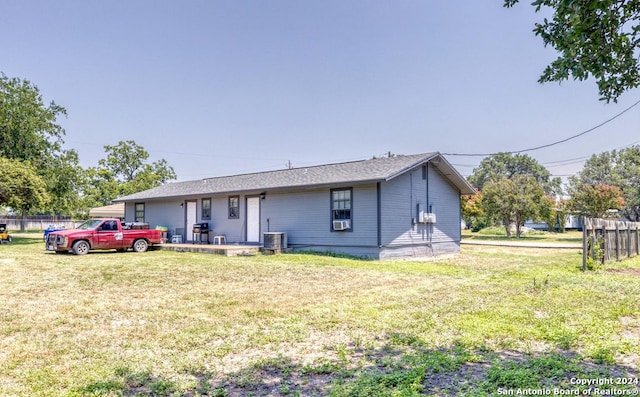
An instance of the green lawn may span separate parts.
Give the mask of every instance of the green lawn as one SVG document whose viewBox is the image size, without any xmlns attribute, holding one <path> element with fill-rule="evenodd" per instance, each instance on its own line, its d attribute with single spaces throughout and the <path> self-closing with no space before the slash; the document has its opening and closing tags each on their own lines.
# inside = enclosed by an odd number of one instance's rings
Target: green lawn
<svg viewBox="0 0 640 397">
<path fill-rule="evenodd" d="M 636 379 L 640 356 L 640 258 L 617 263 L 595 272 L 580 272 L 581 254 L 576 250 L 548 250 L 499 247 L 465 246 L 459 256 L 436 261 L 369 261 L 300 254 L 227 258 L 213 255 L 156 251 L 141 254 L 98 252 L 84 256 L 60 255 L 44 252 L 42 240 L 18 238 L 11 244 L 0 245 L 0 395 L 110 396 L 129 395 L 297 396 L 407 396 L 428 395 L 491 396 L 511 390 L 584 390 L 594 386 L 576 385 L 575 380 L 604 380 L 628 376 Z M 636 386 L 612 385 L 618 391 Z"/>
</svg>

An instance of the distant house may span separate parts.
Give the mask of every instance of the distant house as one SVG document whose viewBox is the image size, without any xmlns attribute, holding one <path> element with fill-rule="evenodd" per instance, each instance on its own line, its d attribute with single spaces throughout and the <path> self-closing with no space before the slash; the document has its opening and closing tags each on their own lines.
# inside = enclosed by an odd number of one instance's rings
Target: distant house
<svg viewBox="0 0 640 397">
<path fill-rule="evenodd" d="M 582 221 L 582 216 L 568 215 L 566 220 L 564 224 L 564 230 L 582 230 L 583 226 Z M 524 223 L 524 226 L 530 228 L 538 230 L 549 230 L 549 226 L 543 222 L 534 222 L 533 220 L 529 220 Z"/>
<path fill-rule="evenodd" d="M 262 244 L 266 233 L 279 232 L 286 233 L 288 246 L 296 250 L 327 251 L 380 259 L 434 256 L 459 252 L 461 233 L 460 194 L 475 194 L 474 189 L 440 153 L 395 156 L 366 160 L 280 170 L 171 183 L 152 189 L 120 198 L 114 201 L 125 202 L 125 221 L 144 221 L 156 226 L 164 226 L 187 242 L 193 239 L 192 229 L 194 224 L 207 223 L 210 229 L 209 240 L 215 235 L 225 235 L 227 243 Z"/>
</svg>

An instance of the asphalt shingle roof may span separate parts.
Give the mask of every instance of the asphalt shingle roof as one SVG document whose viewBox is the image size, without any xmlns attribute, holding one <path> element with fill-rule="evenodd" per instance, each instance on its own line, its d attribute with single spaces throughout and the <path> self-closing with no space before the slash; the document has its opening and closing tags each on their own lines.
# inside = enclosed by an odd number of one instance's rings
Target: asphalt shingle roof
<svg viewBox="0 0 640 397">
<path fill-rule="evenodd" d="M 430 153 L 410 155 L 401 155 L 357 161 L 246 174 L 218 177 L 189 181 L 168 183 L 159 187 L 122 197 L 114 201 L 130 201 L 146 199 L 154 199 L 215 194 L 307 187 L 315 187 L 348 183 L 355 183 L 376 182 L 390 179 L 429 160 L 437 158 L 446 163 L 446 170 L 453 171 L 453 175 L 443 172 L 465 194 L 465 188 L 472 189 L 470 185 L 437 153 Z"/>
</svg>

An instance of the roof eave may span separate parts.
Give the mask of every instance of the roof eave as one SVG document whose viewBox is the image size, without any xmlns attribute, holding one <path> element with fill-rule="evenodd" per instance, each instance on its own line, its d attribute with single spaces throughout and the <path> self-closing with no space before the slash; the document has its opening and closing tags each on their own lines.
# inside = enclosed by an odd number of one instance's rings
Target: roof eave
<svg viewBox="0 0 640 397">
<path fill-rule="evenodd" d="M 439 152 L 435 152 L 414 163 L 413 164 L 408 166 L 385 177 L 384 180 L 387 181 L 391 180 L 409 171 L 410 170 L 415 168 L 428 162 L 432 159 L 440 155 L 440 153 Z"/>
<path fill-rule="evenodd" d="M 384 178 L 373 178 L 373 179 L 341 181 L 313 184 L 307 184 L 299 185 L 263 187 L 247 190 L 230 190 L 210 192 L 206 192 L 156 197 L 151 196 L 143 197 L 135 197 L 129 198 L 125 197 L 114 199 L 113 202 L 131 202 L 149 200 L 161 200 L 186 199 L 200 197 L 209 195 L 213 196 L 218 195 L 232 195 L 243 194 L 247 195 L 258 194 L 264 191 L 270 192 L 281 191 L 319 189 L 331 187 L 337 187 L 355 185 L 371 184 L 381 182 L 385 180 Z"/>
<path fill-rule="evenodd" d="M 438 154 L 439 160 L 434 166 L 439 169 L 441 173 L 447 177 L 460 191 L 460 194 L 465 195 L 476 194 L 477 192 L 475 188 L 468 182 L 466 178 L 461 175 L 455 168 L 452 164 L 448 162 L 444 156 Z"/>
<path fill-rule="evenodd" d="M 386 177 L 384 181 L 388 181 L 415 168 L 430 162 L 460 190 L 460 194 L 466 195 L 471 194 L 476 194 L 476 190 L 446 159 L 441 153 L 436 152 L 409 166 Z"/>
</svg>

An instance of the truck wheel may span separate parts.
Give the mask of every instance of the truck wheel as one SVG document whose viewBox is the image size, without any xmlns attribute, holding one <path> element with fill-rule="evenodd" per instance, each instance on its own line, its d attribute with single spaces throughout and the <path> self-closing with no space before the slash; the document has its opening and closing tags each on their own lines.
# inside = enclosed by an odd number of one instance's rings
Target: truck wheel
<svg viewBox="0 0 640 397">
<path fill-rule="evenodd" d="M 148 244 L 146 240 L 142 239 L 139 239 L 135 241 L 133 245 L 133 251 L 136 252 L 143 252 L 147 251 L 148 247 Z"/>
<path fill-rule="evenodd" d="M 73 245 L 72 249 L 74 254 L 78 255 L 82 255 L 87 254 L 90 250 L 90 246 L 88 242 L 83 240 L 76 241 Z"/>
</svg>

